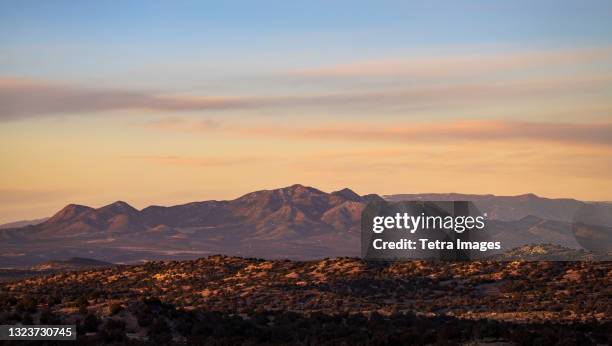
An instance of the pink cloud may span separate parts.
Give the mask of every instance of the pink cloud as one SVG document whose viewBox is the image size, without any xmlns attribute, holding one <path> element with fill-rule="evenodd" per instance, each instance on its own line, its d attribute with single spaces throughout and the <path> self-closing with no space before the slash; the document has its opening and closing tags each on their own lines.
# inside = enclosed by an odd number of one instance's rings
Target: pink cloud
<svg viewBox="0 0 612 346">
<path fill-rule="evenodd" d="M 612 123 L 555 123 L 475 120 L 473 121 L 455 121 L 420 123 L 403 123 L 388 125 L 362 124 L 332 125 L 306 128 L 302 127 L 263 127 L 235 128 L 231 130 L 240 134 L 266 136 L 278 136 L 292 138 L 361 141 L 421 142 L 456 141 L 490 142 L 507 141 L 523 141 L 550 142 L 604 146 L 612 146 Z"/>
<path fill-rule="evenodd" d="M 452 111 L 458 106 L 471 105 L 477 106 L 492 100 L 515 102 L 517 98 L 526 99 L 530 98 L 559 97 L 584 93 L 598 93 L 609 88 L 612 76 L 608 75 L 592 76 L 588 75 L 559 78 L 535 79 L 507 82 L 498 81 L 431 86 L 426 87 L 416 86 L 400 89 L 357 92 L 328 92 L 310 95 L 292 94 L 265 96 L 212 96 L 208 95 L 196 96 L 165 96 L 143 91 L 132 91 L 71 86 L 49 83 L 0 78 L 0 120 L 5 120 L 35 117 L 73 114 L 86 115 L 123 110 L 147 110 L 161 112 L 217 111 L 234 109 L 251 110 L 274 108 L 291 110 L 301 108 L 321 109 L 326 111 L 341 109 L 353 111 L 364 111 L 370 113 L 392 109 L 421 109 L 428 108 Z"/>
<path fill-rule="evenodd" d="M 374 77 L 379 76 L 446 77 L 460 75 L 471 75 L 499 71 L 527 69 L 537 67 L 549 68 L 554 66 L 590 63 L 600 61 L 609 61 L 612 57 L 612 48 L 604 48 L 578 49 L 571 50 L 522 52 L 497 54 L 459 55 L 396 58 L 375 60 L 341 64 L 332 66 L 308 69 L 296 72 L 296 76 L 311 77 Z"/>
</svg>

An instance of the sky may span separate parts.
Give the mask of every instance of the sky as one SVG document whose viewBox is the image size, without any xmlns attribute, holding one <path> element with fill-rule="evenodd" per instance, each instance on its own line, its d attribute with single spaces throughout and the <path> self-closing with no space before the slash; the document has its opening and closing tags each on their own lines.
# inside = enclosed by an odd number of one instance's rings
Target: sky
<svg viewBox="0 0 612 346">
<path fill-rule="evenodd" d="M 231 199 L 255 190 L 276 188 L 299 183 L 331 192 L 348 186 L 360 194 L 447 192 L 510 195 L 533 193 L 543 196 L 612 201 L 612 4 L 608 1 L 204 1 L 0 1 L 0 223 L 49 216 L 70 202 L 98 207 L 122 199 L 138 208 L 213 199 Z"/>
</svg>

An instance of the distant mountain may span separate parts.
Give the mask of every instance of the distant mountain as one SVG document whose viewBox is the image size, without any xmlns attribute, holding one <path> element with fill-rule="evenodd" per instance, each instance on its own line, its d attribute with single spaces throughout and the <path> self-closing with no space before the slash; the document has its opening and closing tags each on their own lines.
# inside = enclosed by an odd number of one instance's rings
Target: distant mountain
<svg viewBox="0 0 612 346">
<path fill-rule="evenodd" d="M 131 262 L 153 259 L 193 258 L 212 253 L 223 253 L 237 255 L 276 258 L 312 258 L 330 256 L 359 256 L 360 226 L 361 211 L 370 201 L 383 199 L 376 195 L 361 196 L 349 189 L 326 193 L 317 189 L 296 184 L 285 188 L 257 191 L 229 201 L 203 201 L 168 207 L 151 206 L 139 211 L 126 203 L 119 201 L 97 209 L 86 206 L 70 204 L 41 224 L 0 231 L 0 267 L 29 265 L 66 255 L 81 257 L 93 256 L 111 262 Z"/>
<path fill-rule="evenodd" d="M 487 229 L 493 239 L 501 241 L 505 250 L 533 243 L 540 244 L 554 244 L 573 249 L 580 249 L 581 245 L 577 240 L 573 233 L 573 228 L 571 223 L 544 219 L 530 215 L 515 221 L 488 220 L 487 225 Z"/>
<path fill-rule="evenodd" d="M 73 237 L 80 236 L 84 237 L 91 236 L 99 236 L 102 231 L 108 235 L 119 232 L 130 232 L 141 231 L 145 229 L 144 223 L 142 221 L 140 212 L 125 202 L 119 201 L 97 209 L 85 206 L 72 204 L 68 205 L 43 223 L 29 227 L 31 236 L 53 238 L 62 236 Z"/>
<path fill-rule="evenodd" d="M 576 215 L 584 208 L 594 204 L 600 205 L 608 210 L 605 222 L 612 226 L 612 204 L 603 202 L 591 203 L 584 202 L 573 199 L 552 199 L 540 197 L 534 194 L 528 194 L 513 196 L 480 195 L 468 194 L 446 193 L 426 193 L 424 194 L 403 194 L 387 195 L 383 197 L 389 201 L 408 201 L 413 200 L 436 201 L 456 201 L 460 200 L 471 201 L 484 213 L 487 213 L 489 219 L 505 221 L 515 221 L 530 216 L 535 216 L 544 219 L 568 222 L 573 222 Z"/>
<path fill-rule="evenodd" d="M 49 218 L 47 217 L 48 218 L 43 218 L 30 220 L 26 220 L 18 221 L 2 224 L 0 225 L 0 229 L 4 229 L 15 228 L 24 227 L 30 225 L 35 225 L 43 222 L 47 220 Z"/>
<path fill-rule="evenodd" d="M 128 263 L 156 259 L 189 259 L 216 253 L 253 257 L 303 259 L 344 256 L 360 257 L 360 215 L 369 202 L 384 200 L 378 195 L 360 195 L 349 189 L 344 189 L 330 193 L 298 184 L 279 189 L 256 191 L 229 201 L 205 201 L 173 206 L 152 206 L 138 210 L 124 202 L 120 201 L 99 208 L 70 204 L 42 223 L 0 231 L 0 267 L 27 267 L 59 258 L 76 257 L 95 258 L 112 263 Z M 595 229 L 587 223 L 577 228 L 570 222 L 531 215 L 520 216 L 530 211 L 540 215 L 559 217 L 581 202 L 572 200 L 550 200 L 532 196 L 503 197 L 477 196 L 482 210 L 490 212 L 488 230 L 495 238 L 503 240 L 503 250 L 531 243 L 550 243 L 570 248 L 579 249 L 608 233 L 609 228 Z M 405 195 L 388 199 L 410 199 L 466 200 L 465 195 Z M 585 220 L 607 218 L 607 209 L 586 212 Z M 492 206 L 486 205 L 485 200 L 491 201 Z"/>
<path fill-rule="evenodd" d="M 73 204 L 67 206 L 43 223 L 33 226 L 29 226 L 26 237 L 39 239 L 64 237 L 97 238 L 103 235 L 108 237 L 123 236 L 127 233 L 155 232 L 172 233 L 177 230 L 198 230 L 203 233 L 209 230 L 249 233 L 252 239 L 288 239 L 332 232 L 358 232 L 360 215 L 364 205 L 375 196 L 363 197 L 348 189 L 329 194 L 313 188 L 300 185 L 294 185 L 286 188 L 253 192 L 231 201 L 213 201 L 197 202 L 169 207 L 151 206 L 139 211 L 125 202 L 119 201 L 97 209 Z"/>
</svg>

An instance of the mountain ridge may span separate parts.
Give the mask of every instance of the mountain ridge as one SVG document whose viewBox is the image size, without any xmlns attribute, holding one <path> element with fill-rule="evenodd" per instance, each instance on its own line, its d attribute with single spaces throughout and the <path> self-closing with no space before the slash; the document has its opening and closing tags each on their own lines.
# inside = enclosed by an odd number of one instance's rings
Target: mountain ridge
<svg viewBox="0 0 612 346">
<path fill-rule="evenodd" d="M 342 195 L 348 191 L 348 193 L 367 201 L 378 200 L 397 201 L 406 200 L 428 200 L 432 201 L 465 200 L 476 201 L 487 198 L 494 199 L 514 199 L 518 200 L 529 199 L 536 199 L 548 201 L 561 201 L 574 203 L 579 206 L 587 204 L 599 204 L 612 205 L 612 201 L 583 201 L 572 198 L 554 198 L 539 196 L 533 193 L 527 193 L 516 195 L 476 194 L 458 193 L 410 193 L 381 195 L 373 194 L 359 195 L 347 187 L 339 190 L 331 192 L 332 195 Z M 222 200 L 207 200 L 187 202 L 169 206 L 154 204 L 144 207 L 140 210 L 123 201 L 119 200 L 101 207 L 97 209 L 111 206 L 115 204 L 124 204 L 131 208 L 141 212 L 151 209 L 162 208 L 170 208 L 181 207 L 190 205 L 213 204 L 221 205 L 230 201 L 236 200 L 254 193 L 268 191 L 273 191 L 279 189 L 265 189 L 247 193 L 234 199 Z M 27 220 L 19 220 L 0 224 L 0 229 L 17 228 L 41 223 L 49 220 L 50 217 Z M 82 207 L 94 209 L 97 208 L 76 204 L 69 204 L 60 210 L 70 207 Z M 284 188 L 299 187 L 297 186 L 305 187 L 305 185 L 299 184 L 295 184 Z M 345 198 L 350 199 L 347 195 Z M 525 216 L 531 215 L 527 213 Z M 319 191 L 318 189 L 312 188 Z"/>
<path fill-rule="evenodd" d="M 235 199 L 222 201 L 214 200 L 194 202 L 171 206 L 150 206 L 139 210 L 122 201 L 117 201 L 98 208 L 74 204 L 67 205 L 46 221 L 36 225 L 2 230 L 0 234 L 0 267 L 27 266 L 57 258 L 76 257 L 95 257 L 107 262 L 128 263 L 154 259 L 190 259 L 213 253 L 252 257 L 303 259 L 344 256 L 359 256 L 361 247 L 361 213 L 370 201 L 383 201 L 382 197 L 374 194 L 360 195 L 347 188 L 328 193 L 312 187 L 296 184 L 282 188 L 250 192 Z M 501 203 L 491 203 L 496 208 L 480 210 L 490 213 L 489 232 L 505 242 L 508 246 L 517 247 L 536 240 L 576 249 L 595 243 L 589 239 L 605 239 L 606 232 L 588 227 L 582 229 L 578 241 L 574 235 L 571 222 L 546 219 L 541 215 L 557 215 L 568 210 L 556 211 L 557 203 L 531 195 L 522 195 L 510 201 L 509 207 Z M 495 219 L 501 212 L 517 216 L 514 220 Z M 400 195 L 402 200 L 408 196 L 414 200 L 422 200 L 428 196 Z M 511 209 L 518 203 L 523 207 L 518 211 Z M 449 193 L 446 198 L 461 197 Z M 531 199 L 534 203 L 516 202 Z M 592 215 L 586 212 L 585 220 Z"/>
<path fill-rule="evenodd" d="M 405 200 L 441 201 L 458 200 L 465 200 L 474 202 L 476 206 L 483 212 L 488 213 L 489 218 L 504 221 L 511 221 L 520 219 L 526 216 L 532 215 L 545 219 L 569 222 L 573 221 L 573 217 L 578 211 L 586 206 L 593 205 L 605 205 L 612 208 L 612 205 L 606 202 L 586 202 L 570 198 L 550 198 L 537 196 L 536 194 L 530 193 L 512 196 L 501 196 L 490 194 L 481 195 L 473 194 L 449 193 L 423 193 L 419 194 L 396 194 L 383 196 L 386 200 L 395 202 Z M 608 221 L 612 222 L 612 215 Z"/>
</svg>

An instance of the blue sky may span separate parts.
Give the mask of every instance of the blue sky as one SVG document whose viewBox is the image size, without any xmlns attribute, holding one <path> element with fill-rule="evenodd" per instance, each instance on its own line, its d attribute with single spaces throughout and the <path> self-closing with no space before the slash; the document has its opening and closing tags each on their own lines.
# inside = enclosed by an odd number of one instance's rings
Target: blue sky
<svg viewBox="0 0 612 346">
<path fill-rule="evenodd" d="M 175 64 L 185 59 L 198 59 L 213 65 L 223 65 L 223 61 L 237 61 L 235 65 L 239 66 L 268 61 L 279 66 L 333 63 L 349 58 L 360 59 L 385 57 L 421 49 L 464 49 L 471 46 L 473 50 L 518 49 L 537 47 L 563 47 L 608 45 L 612 39 L 612 4 L 608 1 L 376 1 L 365 2 L 361 1 L 227 1 L 217 2 L 195 1 L 1 1 L 0 6 L 0 40 L 2 44 L 0 72 L 7 75 L 59 78 L 70 76 L 75 79 L 107 72 L 129 70 L 144 64 Z"/>
<path fill-rule="evenodd" d="M 247 192 L 301 183 L 330 191 L 349 187 L 360 193 L 462 192 L 510 195 L 533 193 L 545 196 L 600 200 L 612 200 L 612 24 L 612 2 L 608 1 L 221 1 L 0 1 L 0 181 L 0 222 L 47 216 L 70 202 L 97 206 L 124 199 L 137 206 L 232 198 Z"/>
</svg>

